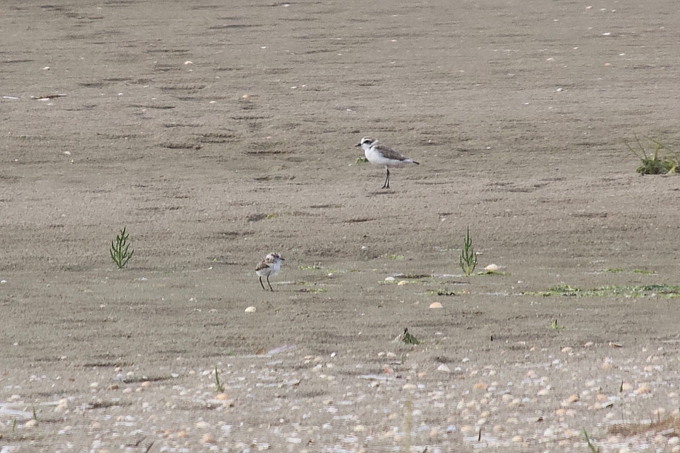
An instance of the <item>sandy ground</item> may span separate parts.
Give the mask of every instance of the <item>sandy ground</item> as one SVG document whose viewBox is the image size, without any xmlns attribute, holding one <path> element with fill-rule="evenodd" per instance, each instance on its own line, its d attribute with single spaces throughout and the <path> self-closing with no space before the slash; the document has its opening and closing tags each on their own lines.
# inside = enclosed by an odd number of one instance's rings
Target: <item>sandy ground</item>
<svg viewBox="0 0 680 453">
<path fill-rule="evenodd" d="M 0 16 L 0 141 L 2 164 L 0 168 L 0 452 L 187 452 L 306 451 L 310 452 L 451 451 L 590 452 L 581 430 L 587 430 L 600 451 L 680 451 L 676 430 L 638 426 L 678 414 L 680 369 L 678 287 L 679 183 L 676 177 L 640 177 L 634 172 L 639 162 L 623 145 L 637 134 L 679 143 L 680 16 L 675 2 L 482 1 L 382 2 L 186 2 L 85 0 L 57 5 L 31 1 L 7 1 Z M 376 136 L 422 164 L 392 171 L 391 190 L 381 190 L 385 169 L 357 161 L 362 136 Z M 478 272 L 491 263 L 500 266 L 498 274 L 462 276 L 458 260 L 467 225 L 479 256 Z M 261 290 L 253 269 L 272 250 L 287 258 L 271 293 Z M 136 253 L 125 270 L 117 270 L 108 256 L 109 243 L 126 226 Z M 406 328 L 419 339 L 419 346 L 392 341 Z M 225 390 L 216 391 L 215 369 Z"/>
</svg>

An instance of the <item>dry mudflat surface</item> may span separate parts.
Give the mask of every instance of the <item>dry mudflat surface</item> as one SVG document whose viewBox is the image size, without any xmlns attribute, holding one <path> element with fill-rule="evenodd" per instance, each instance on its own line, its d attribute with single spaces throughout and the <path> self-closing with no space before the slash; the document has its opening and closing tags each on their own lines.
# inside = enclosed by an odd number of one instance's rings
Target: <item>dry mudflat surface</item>
<svg viewBox="0 0 680 453">
<path fill-rule="evenodd" d="M 637 159 L 623 145 L 637 136 L 658 137 L 670 145 L 679 143 L 680 17 L 676 2 L 581 1 L 266 2 L 84 0 L 68 2 L 8 1 L 0 17 L 0 253 L 0 452 L 442 452 L 588 452 L 584 428 L 600 452 L 680 452 L 677 424 L 680 376 L 679 243 L 679 178 L 636 175 Z M 381 190 L 385 169 L 359 162 L 356 144 L 364 136 L 376 136 L 422 164 L 392 171 L 391 190 Z M 272 250 L 287 258 L 281 273 L 272 279 L 276 292 L 262 291 L 253 269 Z M 467 225 L 479 256 L 478 272 L 495 263 L 496 274 L 463 276 L 458 261 Z M 109 242 L 126 226 L 135 253 L 125 270 L 116 270 L 108 255 Z M 393 340 L 406 328 L 420 341 L 416 346 Z"/>
</svg>

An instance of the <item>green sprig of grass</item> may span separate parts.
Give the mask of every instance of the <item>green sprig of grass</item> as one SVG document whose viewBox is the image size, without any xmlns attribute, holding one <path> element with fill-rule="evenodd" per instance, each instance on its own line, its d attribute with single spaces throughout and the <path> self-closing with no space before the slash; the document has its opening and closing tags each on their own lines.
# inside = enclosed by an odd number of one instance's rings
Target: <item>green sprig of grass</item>
<svg viewBox="0 0 680 453">
<path fill-rule="evenodd" d="M 119 269 L 123 269 L 134 254 L 134 250 L 130 250 L 129 235 L 124 227 L 114 241 L 112 241 L 110 251 L 110 256 Z"/>
<path fill-rule="evenodd" d="M 470 276 L 474 271 L 478 263 L 477 259 L 477 255 L 474 251 L 472 238 L 470 237 L 469 225 L 466 229 L 466 234 L 461 252 L 459 263 L 461 268 L 466 275 L 466 276 Z"/>
<path fill-rule="evenodd" d="M 215 371 L 215 375 L 216 389 L 218 393 L 223 393 L 224 391 L 224 386 L 220 381 L 219 376 L 219 372 L 217 366 L 215 366 L 214 371 Z"/>
<path fill-rule="evenodd" d="M 658 174 L 675 174 L 680 161 L 680 153 L 676 152 L 669 155 L 662 156 L 659 152 L 663 149 L 668 152 L 668 149 L 660 140 L 648 138 L 652 143 L 652 149 L 647 149 L 636 135 L 635 139 L 637 146 L 637 150 L 627 142 L 625 142 L 626 147 L 640 160 L 641 164 L 635 171 L 643 175 Z"/>
</svg>

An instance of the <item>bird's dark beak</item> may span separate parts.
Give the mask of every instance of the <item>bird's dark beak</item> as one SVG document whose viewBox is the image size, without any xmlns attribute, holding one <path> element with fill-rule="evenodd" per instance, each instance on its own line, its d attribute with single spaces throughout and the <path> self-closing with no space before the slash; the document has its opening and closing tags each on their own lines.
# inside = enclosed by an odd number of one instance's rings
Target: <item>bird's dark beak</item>
<svg viewBox="0 0 680 453">
<path fill-rule="evenodd" d="M 285 261 L 285 259 L 281 257 L 279 258 L 283 261 Z"/>
<path fill-rule="evenodd" d="M 359 144 L 355 145 L 355 147 L 360 147 L 361 145 L 361 143 L 357 143 Z"/>
</svg>

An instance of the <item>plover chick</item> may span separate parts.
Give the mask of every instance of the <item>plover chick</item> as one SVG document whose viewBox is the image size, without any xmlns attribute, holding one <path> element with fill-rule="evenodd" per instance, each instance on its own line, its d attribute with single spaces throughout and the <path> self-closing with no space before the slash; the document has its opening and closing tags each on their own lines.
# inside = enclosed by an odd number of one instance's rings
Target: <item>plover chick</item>
<svg viewBox="0 0 680 453">
<path fill-rule="evenodd" d="M 355 145 L 358 147 L 362 147 L 366 158 L 370 163 L 378 165 L 384 165 L 386 169 L 386 178 L 382 189 L 389 189 L 390 172 L 389 168 L 401 166 L 407 164 L 415 164 L 419 165 L 419 163 L 407 158 L 389 146 L 381 143 L 376 139 L 373 139 L 369 137 L 364 137 L 359 144 Z"/>
<path fill-rule="evenodd" d="M 258 275 L 260 284 L 261 284 L 263 290 L 266 290 L 262 281 L 262 277 L 266 277 L 267 282 L 271 291 L 274 291 L 269 281 L 269 277 L 274 275 L 279 272 L 281 264 L 285 259 L 281 257 L 278 253 L 271 253 L 267 254 L 263 261 L 259 263 L 256 269 L 256 274 Z"/>
</svg>

